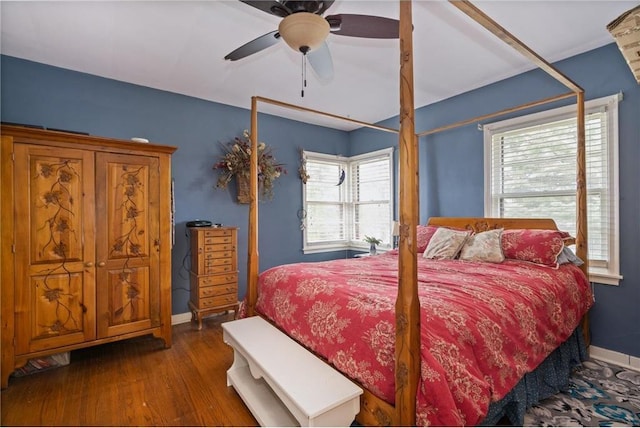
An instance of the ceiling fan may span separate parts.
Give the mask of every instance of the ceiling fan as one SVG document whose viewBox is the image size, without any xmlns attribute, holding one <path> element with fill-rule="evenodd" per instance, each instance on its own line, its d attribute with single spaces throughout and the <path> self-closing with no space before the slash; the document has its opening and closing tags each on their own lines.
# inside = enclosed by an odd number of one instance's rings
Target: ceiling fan
<svg viewBox="0 0 640 428">
<path fill-rule="evenodd" d="M 235 61 L 265 49 L 279 42 L 281 38 L 293 49 L 302 53 L 316 73 L 320 78 L 327 79 L 333 77 L 333 65 L 330 52 L 325 40 L 329 33 L 344 36 L 367 38 L 391 39 L 399 37 L 399 20 L 377 16 L 353 14 L 339 14 L 323 17 L 322 14 L 333 4 L 334 0 L 301 1 L 297 0 L 239 0 L 242 2 L 272 15 L 283 18 L 280 23 L 278 29 L 263 35 L 241 46 L 225 56 L 225 60 Z"/>
</svg>

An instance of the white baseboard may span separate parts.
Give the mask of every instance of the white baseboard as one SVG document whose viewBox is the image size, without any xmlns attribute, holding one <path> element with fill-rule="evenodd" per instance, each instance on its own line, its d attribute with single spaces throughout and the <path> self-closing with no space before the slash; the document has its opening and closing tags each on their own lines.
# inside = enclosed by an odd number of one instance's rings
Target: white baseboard
<svg viewBox="0 0 640 428">
<path fill-rule="evenodd" d="M 192 316 L 191 312 L 188 312 L 184 313 L 172 315 L 171 323 L 174 325 L 190 322 L 191 320 L 191 316 Z"/>
<path fill-rule="evenodd" d="M 172 319 L 171 321 L 172 325 L 174 325 L 191 322 L 192 317 L 192 313 L 190 312 L 186 312 L 188 313 L 184 313 L 172 315 Z M 229 310 L 229 312 L 233 312 L 233 310 Z M 214 315 L 216 314 L 211 314 Z"/>
<path fill-rule="evenodd" d="M 604 362 L 614 364 L 631 370 L 640 371 L 640 358 L 626 354 L 590 345 L 588 349 L 590 357 Z"/>
</svg>

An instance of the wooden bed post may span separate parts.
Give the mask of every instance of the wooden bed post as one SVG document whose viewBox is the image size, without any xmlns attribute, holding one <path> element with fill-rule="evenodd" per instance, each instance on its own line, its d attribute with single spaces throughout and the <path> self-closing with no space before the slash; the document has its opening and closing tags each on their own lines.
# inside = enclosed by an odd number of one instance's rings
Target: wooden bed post
<svg viewBox="0 0 640 428">
<path fill-rule="evenodd" d="M 577 160 L 577 175 L 576 179 L 577 183 L 576 220 L 577 220 L 576 231 L 576 255 L 586 262 L 582 266 L 583 270 L 588 277 L 588 261 L 587 240 L 588 236 L 587 225 L 587 198 L 586 175 L 586 150 L 585 127 L 585 113 L 584 92 L 577 92 Z"/>
<path fill-rule="evenodd" d="M 586 155 L 585 116 L 585 106 L 584 91 L 576 91 L 577 103 L 577 175 L 576 180 L 577 184 L 576 195 L 576 255 L 585 262 L 580 267 L 589 279 L 588 238 L 588 223 L 587 200 Z M 586 314 L 581 321 L 581 326 L 586 347 L 590 346 L 589 318 Z"/>
<path fill-rule="evenodd" d="M 419 303 L 417 291 L 417 251 L 416 234 L 418 219 L 418 165 L 417 137 L 415 133 L 415 121 L 413 75 L 412 10 L 411 0 L 400 0 L 400 122 L 399 145 L 399 199 L 400 231 L 398 269 L 398 293 L 396 303 L 395 378 L 396 390 L 395 394 L 396 424 L 406 426 L 414 426 L 416 422 L 416 397 L 418 381 L 420 374 L 420 322 Z"/>
<path fill-rule="evenodd" d="M 251 316 L 255 315 L 255 306 L 257 298 L 257 287 L 259 268 L 258 233 L 258 142 L 257 98 L 254 95 L 252 98 L 251 125 L 250 137 L 251 141 L 250 168 L 250 201 L 248 223 L 248 232 L 249 236 L 248 251 L 247 288 L 247 315 Z"/>
</svg>

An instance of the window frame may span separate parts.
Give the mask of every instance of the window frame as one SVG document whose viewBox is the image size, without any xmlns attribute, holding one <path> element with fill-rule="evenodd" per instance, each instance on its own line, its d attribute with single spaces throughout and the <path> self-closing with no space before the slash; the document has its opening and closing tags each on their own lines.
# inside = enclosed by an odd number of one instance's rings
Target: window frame
<svg viewBox="0 0 640 428">
<path fill-rule="evenodd" d="M 618 105 L 622 98 L 621 93 L 596 99 L 585 102 L 585 116 L 606 107 L 607 125 L 607 153 L 608 165 L 609 217 L 611 224 L 608 237 L 609 247 L 609 259 L 606 267 L 596 262 L 589 264 L 589 280 L 596 283 L 612 285 L 619 285 L 619 281 L 623 278 L 620 272 L 620 247 L 619 186 L 619 131 L 618 126 L 619 114 Z M 563 120 L 575 114 L 576 110 L 575 104 L 561 107 L 488 124 L 483 126 L 484 141 L 484 172 L 485 176 L 484 197 L 484 211 L 486 217 L 500 217 L 500 211 L 496 212 L 493 195 L 492 176 L 492 138 L 494 134 L 531 126 Z M 575 197 L 576 189 L 571 194 Z"/>
<path fill-rule="evenodd" d="M 352 182 L 353 178 L 351 172 L 354 164 L 369 162 L 378 159 L 389 159 L 389 233 L 390 241 L 393 241 L 392 233 L 394 206 L 394 147 L 387 148 L 349 157 L 302 150 L 302 156 L 305 162 L 313 161 L 333 163 L 343 166 L 347 174 L 343 185 L 345 189 L 341 192 L 342 202 L 335 202 L 343 206 L 344 217 L 346 221 L 345 228 L 345 240 L 332 241 L 323 243 L 308 242 L 306 214 L 300 221 L 306 227 L 302 228 L 303 240 L 302 252 L 308 254 L 347 250 L 364 251 L 369 249 L 369 245 L 361 241 L 354 240 L 354 206 L 360 202 L 353 201 Z M 308 212 L 307 185 L 302 182 L 302 200 L 303 204 L 302 213 Z M 383 252 L 392 248 L 392 242 L 385 242 L 377 247 Z"/>
</svg>

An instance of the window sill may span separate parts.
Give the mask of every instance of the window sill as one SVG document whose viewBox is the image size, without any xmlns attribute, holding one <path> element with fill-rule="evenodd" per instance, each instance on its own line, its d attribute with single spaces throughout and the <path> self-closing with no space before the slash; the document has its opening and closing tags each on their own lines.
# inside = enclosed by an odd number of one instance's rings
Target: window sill
<svg viewBox="0 0 640 428">
<path fill-rule="evenodd" d="M 608 285 L 618 286 L 620 281 L 624 278 L 620 275 L 611 274 L 606 272 L 600 271 L 595 271 L 592 269 L 589 273 L 589 281 L 593 283 L 603 284 Z"/>
<path fill-rule="evenodd" d="M 323 247 L 319 248 L 303 248 L 303 254 L 314 254 L 321 253 L 336 252 L 345 251 L 349 250 L 349 248 L 343 247 Z"/>
<path fill-rule="evenodd" d="M 325 246 L 321 247 L 309 247 L 303 248 L 303 254 L 311 254 L 332 252 L 347 251 L 360 252 L 364 252 L 369 253 L 369 247 L 339 246 Z M 377 247 L 377 254 L 381 254 L 386 252 L 392 250 L 392 248 Z"/>
</svg>

